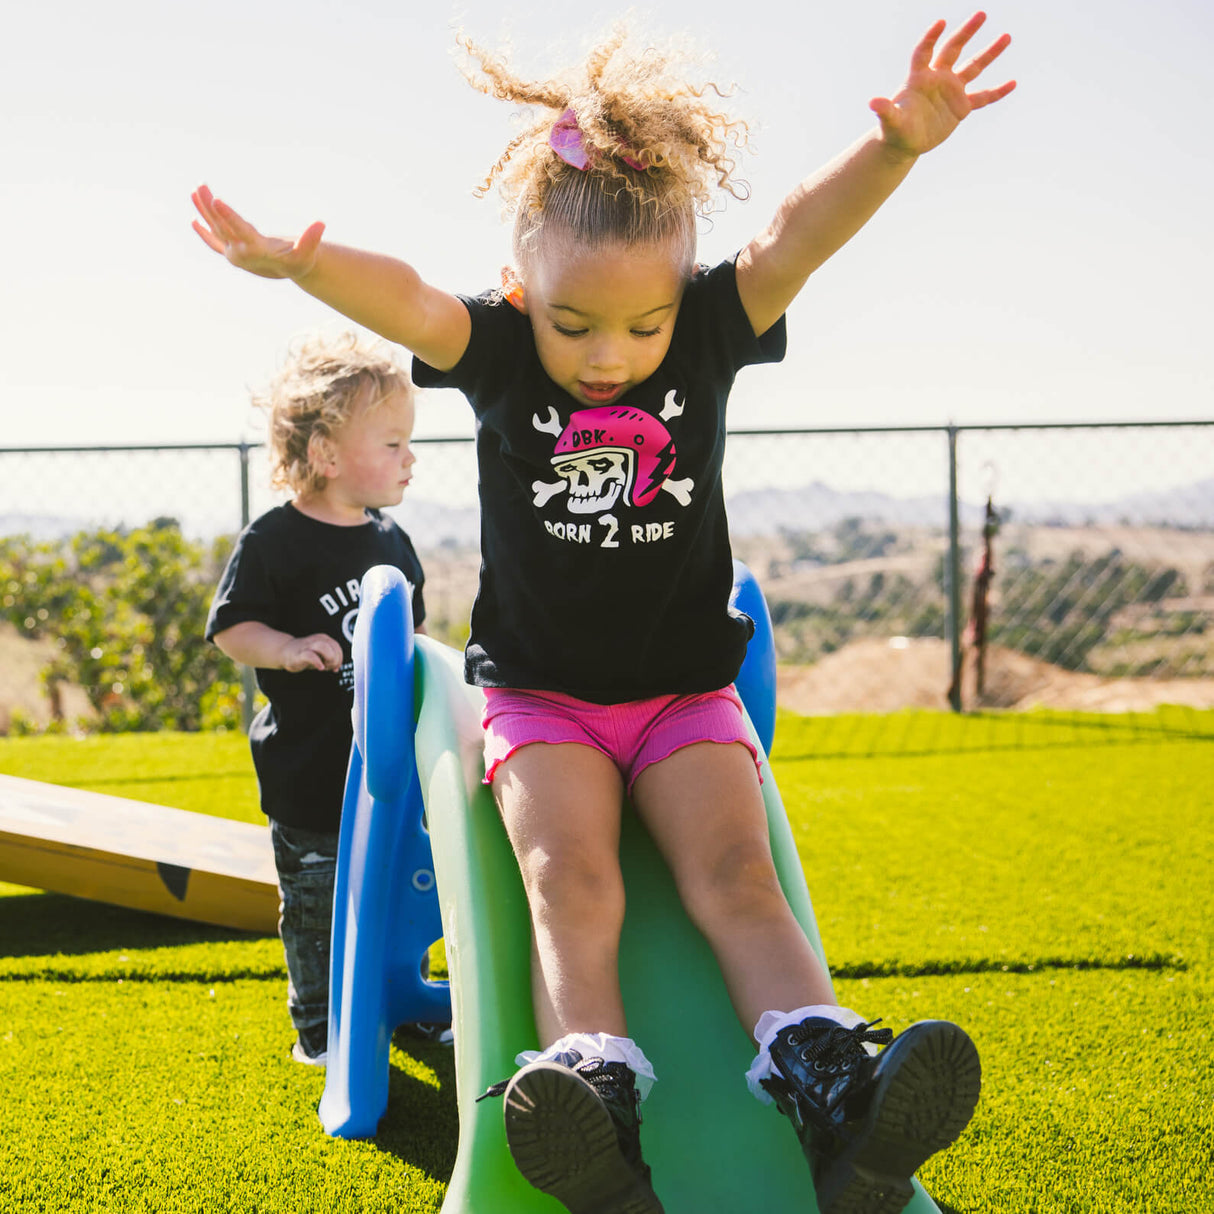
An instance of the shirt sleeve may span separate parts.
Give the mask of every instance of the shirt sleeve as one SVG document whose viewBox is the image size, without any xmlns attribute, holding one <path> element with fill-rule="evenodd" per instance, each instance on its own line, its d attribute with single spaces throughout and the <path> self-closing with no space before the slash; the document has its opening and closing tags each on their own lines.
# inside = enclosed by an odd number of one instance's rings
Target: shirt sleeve
<svg viewBox="0 0 1214 1214">
<path fill-rule="evenodd" d="M 206 640 L 213 641 L 216 634 L 243 622 L 257 621 L 277 628 L 276 598 L 272 578 L 255 534 L 247 530 L 240 535 L 226 565 L 212 601 L 205 629 Z"/>
<path fill-rule="evenodd" d="M 717 359 L 720 373 L 731 376 L 744 366 L 782 361 L 786 353 L 787 337 L 785 316 L 781 316 L 763 335 L 756 336 L 737 292 L 736 255 L 709 269 L 700 267 L 688 288 L 684 303 L 690 336 L 706 357 Z"/>
<path fill-rule="evenodd" d="M 444 373 L 415 357 L 412 366 L 414 384 L 421 388 L 436 387 L 460 389 L 473 402 L 493 396 L 510 380 L 520 366 L 520 352 L 534 349 L 530 320 L 502 298 L 499 292 L 490 291 L 477 296 L 458 296 L 468 309 L 471 323 L 468 346 L 457 365 Z"/>
</svg>

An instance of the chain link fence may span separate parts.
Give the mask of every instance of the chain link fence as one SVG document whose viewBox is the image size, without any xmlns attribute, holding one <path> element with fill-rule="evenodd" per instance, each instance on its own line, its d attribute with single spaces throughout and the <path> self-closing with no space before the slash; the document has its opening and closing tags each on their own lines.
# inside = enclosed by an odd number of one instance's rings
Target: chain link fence
<svg viewBox="0 0 1214 1214">
<path fill-rule="evenodd" d="M 951 427 L 733 435 L 728 473 L 735 550 L 757 572 L 772 610 L 780 659 L 782 702 L 808 714 L 939 707 L 1145 714 L 1161 704 L 1214 707 L 1214 424 L 1160 423 L 1131 425 Z M 762 468 L 767 483 L 753 486 Z"/>
<path fill-rule="evenodd" d="M 753 568 L 768 598 L 781 666 L 780 699 L 788 707 L 808 715 L 890 711 L 907 707 L 1145 713 L 1161 703 L 1214 708 L 1214 422 L 733 431 L 724 474 L 735 552 Z M 268 488 L 265 453 L 257 444 L 0 449 L 0 535 L 51 543 L 90 528 L 134 528 L 155 519 L 175 519 L 186 535 L 211 544 L 279 500 Z M 393 513 L 411 534 L 426 567 L 430 631 L 453 644 L 463 644 L 479 566 L 475 460 L 471 439 L 415 439 L 417 463 L 407 498 Z"/>
</svg>

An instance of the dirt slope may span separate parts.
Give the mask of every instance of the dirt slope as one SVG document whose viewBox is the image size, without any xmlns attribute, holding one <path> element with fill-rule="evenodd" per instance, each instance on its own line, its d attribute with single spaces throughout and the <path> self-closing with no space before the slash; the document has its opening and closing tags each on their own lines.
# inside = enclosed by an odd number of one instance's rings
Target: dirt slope
<svg viewBox="0 0 1214 1214">
<path fill-rule="evenodd" d="M 778 669 L 777 700 L 781 706 L 808 716 L 845 712 L 887 712 L 907 708 L 946 708 L 951 669 L 950 644 L 936 639 L 858 639 L 812 666 L 783 665 Z M 972 657 L 967 655 L 962 690 L 963 706 L 1020 709 L 1039 707 L 1079 711 L 1147 711 L 1162 703 L 1214 708 L 1214 680 L 1105 679 L 1098 676 L 1068 671 L 995 645 L 987 651 L 985 693 L 980 699 L 975 693 Z"/>
</svg>

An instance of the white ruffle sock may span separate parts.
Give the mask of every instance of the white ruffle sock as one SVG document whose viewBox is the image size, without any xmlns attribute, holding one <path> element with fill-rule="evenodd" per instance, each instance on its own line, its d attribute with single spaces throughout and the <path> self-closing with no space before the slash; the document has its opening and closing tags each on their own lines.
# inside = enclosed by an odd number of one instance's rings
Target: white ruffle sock
<svg viewBox="0 0 1214 1214">
<path fill-rule="evenodd" d="M 625 1063 L 636 1075 L 636 1089 L 641 1102 L 645 1099 L 656 1080 L 652 1067 L 645 1055 L 632 1039 L 602 1033 L 594 1034 L 575 1032 L 564 1036 L 542 1051 L 522 1051 L 515 1057 L 515 1064 L 521 1067 L 538 1060 L 554 1060 L 557 1055 L 574 1049 L 585 1059 L 599 1057 L 608 1062 Z"/>
<path fill-rule="evenodd" d="M 758 1044 L 758 1052 L 746 1074 L 748 1089 L 763 1104 L 774 1104 L 773 1098 L 761 1084 L 762 1080 L 770 1077 L 772 1073 L 772 1062 L 769 1049 L 779 1031 L 787 1026 L 799 1024 L 807 1018 L 818 1017 L 833 1020 L 845 1028 L 852 1028 L 865 1022 L 863 1017 L 852 1010 L 834 1005 L 810 1005 L 791 1012 L 766 1011 L 758 1020 L 753 1035 Z M 870 1053 L 875 1053 L 875 1047 L 866 1046 Z"/>
</svg>

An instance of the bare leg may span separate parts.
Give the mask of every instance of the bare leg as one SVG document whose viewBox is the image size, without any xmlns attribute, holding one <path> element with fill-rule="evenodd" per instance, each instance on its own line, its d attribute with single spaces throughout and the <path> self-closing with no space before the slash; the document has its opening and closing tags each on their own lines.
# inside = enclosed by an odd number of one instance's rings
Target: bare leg
<svg viewBox="0 0 1214 1214">
<path fill-rule="evenodd" d="M 771 852 L 764 802 L 751 756 L 743 745 L 705 742 L 683 748 L 644 770 L 634 784 L 632 800 L 669 866 L 687 913 L 708 941 L 720 965 L 733 1006 L 748 1034 L 764 1011 L 791 1011 L 806 1005 L 836 1003 L 830 979 L 793 914 L 779 884 Z"/>
<path fill-rule="evenodd" d="M 624 916 L 624 888 L 619 862 L 619 846 L 622 781 L 614 763 L 601 752 L 585 745 L 536 743 L 521 748 L 497 769 L 492 785 L 520 870 L 530 909 L 533 935 L 533 996 L 538 1033 L 543 1048 L 571 1031 L 628 1036 L 618 975 L 619 938 Z"/>
</svg>

